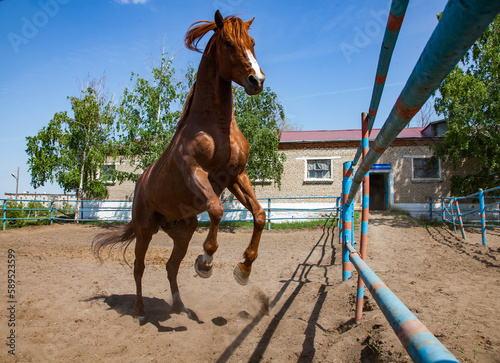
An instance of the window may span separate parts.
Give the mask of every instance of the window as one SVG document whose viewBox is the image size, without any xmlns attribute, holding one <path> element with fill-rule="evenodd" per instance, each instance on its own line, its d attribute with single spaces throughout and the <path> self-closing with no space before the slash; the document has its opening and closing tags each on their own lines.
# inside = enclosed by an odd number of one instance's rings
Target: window
<svg viewBox="0 0 500 363">
<path fill-rule="evenodd" d="M 440 160 L 429 156 L 421 156 L 417 157 L 412 157 L 412 181 L 432 181 L 441 180 L 441 173 Z"/>
<path fill-rule="evenodd" d="M 295 160 L 304 160 L 304 183 L 326 183 L 331 184 L 333 181 L 333 159 L 340 159 L 340 156 L 332 156 L 324 157 L 299 157 Z"/>
<path fill-rule="evenodd" d="M 331 173 L 331 160 L 307 160 L 307 179 L 331 179 L 332 174 Z"/>
<path fill-rule="evenodd" d="M 115 166 L 114 164 L 107 164 L 109 165 L 104 165 L 100 175 L 100 180 L 106 184 L 114 184 L 114 180 Z"/>
</svg>

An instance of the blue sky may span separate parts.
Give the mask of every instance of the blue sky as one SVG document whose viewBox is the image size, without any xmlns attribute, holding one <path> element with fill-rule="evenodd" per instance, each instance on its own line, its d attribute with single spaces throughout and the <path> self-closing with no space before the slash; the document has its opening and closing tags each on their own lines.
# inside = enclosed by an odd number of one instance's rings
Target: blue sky
<svg viewBox="0 0 500 363">
<path fill-rule="evenodd" d="M 255 53 L 260 66 L 266 74 L 266 85 L 278 94 L 288 120 L 306 130 L 351 129 L 360 128 L 360 113 L 368 110 L 380 49 L 391 0 L 368 1 L 232 0 L 0 0 L 0 155 L 0 193 L 15 192 L 15 180 L 12 176 L 20 166 L 19 190 L 34 192 L 28 170 L 25 137 L 34 135 L 51 120 L 56 112 L 70 110 L 69 96 L 78 96 L 87 79 L 106 77 L 106 87 L 117 103 L 125 87 L 130 86 L 130 75 L 133 71 L 143 77 L 149 76 L 151 64 L 157 64 L 165 41 L 165 51 L 172 54 L 177 52 L 174 63 L 180 77 L 189 64 L 197 68 L 201 55 L 183 48 L 183 37 L 189 26 L 197 20 L 213 20 L 214 11 L 219 8 L 223 16 L 239 14 L 243 20 L 255 19 L 250 33 L 256 42 Z M 444 10 L 445 0 L 411 0 L 392 60 L 375 126 L 380 128 L 389 113 L 437 23 L 436 14 Z M 47 185 L 36 192 L 61 192 L 59 186 Z"/>
</svg>

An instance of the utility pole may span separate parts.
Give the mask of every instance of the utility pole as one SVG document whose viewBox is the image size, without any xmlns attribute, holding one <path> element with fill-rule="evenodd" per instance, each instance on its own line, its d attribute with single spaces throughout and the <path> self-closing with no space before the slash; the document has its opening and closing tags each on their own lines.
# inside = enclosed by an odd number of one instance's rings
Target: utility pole
<svg viewBox="0 0 500 363">
<path fill-rule="evenodd" d="M 16 179 L 16 199 L 18 199 L 18 195 L 19 179 L 19 173 L 20 169 L 18 165 L 17 172 L 17 176 L 12 173 L 11 175 Z"/>
</svg>

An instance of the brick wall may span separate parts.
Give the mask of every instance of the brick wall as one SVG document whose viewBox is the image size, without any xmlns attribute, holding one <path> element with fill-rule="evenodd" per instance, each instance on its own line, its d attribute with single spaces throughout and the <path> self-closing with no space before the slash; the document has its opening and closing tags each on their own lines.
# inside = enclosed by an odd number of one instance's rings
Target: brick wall
<svg viewBox="0 0 500 363">
<path fill-rule="evenodd" d="M 338 196 L 341 192 L 343 161 L 352 160 L 355 150 L 347 148 L 331 149 L 316 149 L 293 150 L 285 150 L 286 159 L 284 167 L 284 173 L 282 177 L 282 182 L 281 189 L 274 185 L 256 185 L 255 190 L 258 197 L 299 197 L 322 196 Z M 332 157 L 332 181 L 321 182 L 305 181 L 306 166 L 306 162 L 305 158 L 327 158 Z"/>
<path fill-rule="evenodd" d="M 134 195 L 135 182 L 130 181 L 126 181 L 122 183 L 116 182 L 109 184 L 108 189 L 108 200 L 132 200 Z M 141 174 L 143 170 L 135 170 L 135 165 L 131 165 L 128 161 L 124 160 L 120 160 L 115 163 L 115 167 L 117 171 L 132 172 L 139 174 Z M 112 163 L 111 159 L 109 163 Z"/>
<path fill-rule="evenodd" d="M 333 196 L 338 196 L 341 192 L 343 163 L 352 159 L 360 141 L 348 143 L 338 143 L 344 147 L 336 147 L 334 142 L 330 142 L 327 147 L 310 147 L 314 145 L 290 148 L 281 147 L 286 157 L 281 189 L 274 185 L 253 185 L 258 198 L 290 197 Z M 391 164 L 392 168 L 388 176 L 392 179 L 394 203 L 427 203 L 426 196 L 449 196 L 450 188 L 450 177 L 457 173 L 464 174 L 473 170 L 473 163 L 463 163 L 454 171 L 451 163 L 445 161 L 441 162 L 442 178 L 438 181 L 412 181 L 412 160 L 409 156 L 432 156 L 428 140 L 409 142 L 395 142 L 396 146 L 389 147 L 377 163 L 382 164 Z M 332 181 L 306 181 L 306 161 L 308 159 L 318 159 L 332 158 Z M 133 200 L 134 182 L 125 182 L 121 184 L 116 182 L 108 187 L 110 200 Z M 123 161 L 115 165 L 117 170 L 126 171 L 134 171 L 134 167 Z M 360 199 L 359 192 L 356 201 Z"/>
</svg>

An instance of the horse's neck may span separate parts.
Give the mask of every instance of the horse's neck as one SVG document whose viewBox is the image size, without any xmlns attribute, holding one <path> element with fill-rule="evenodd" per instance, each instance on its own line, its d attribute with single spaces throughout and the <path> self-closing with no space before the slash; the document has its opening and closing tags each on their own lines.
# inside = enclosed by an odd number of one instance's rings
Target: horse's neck
<svg viewBox="0 0 500 363">
<path fill-rule="evenodd" d="M 233 112 L 233 100 L 232 95 L 231 82 L 225 81 L 219 76 L 214 54 L 203 54 L 198 71 L 195 90 L 193 98 L 193 103 L 191 107 L 190 113 L 197 116 L 195 122 L 199 123 L 202 129 L 211 128 L 216 125 L 220 130 L 229 130 Z"/>
</svg>

